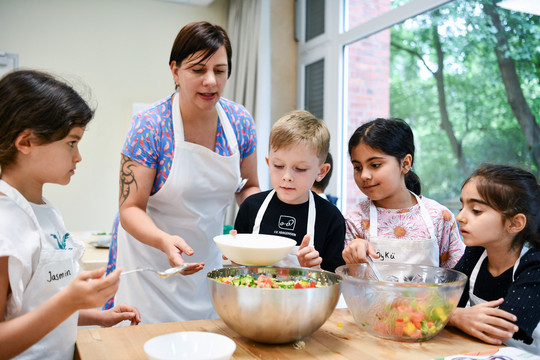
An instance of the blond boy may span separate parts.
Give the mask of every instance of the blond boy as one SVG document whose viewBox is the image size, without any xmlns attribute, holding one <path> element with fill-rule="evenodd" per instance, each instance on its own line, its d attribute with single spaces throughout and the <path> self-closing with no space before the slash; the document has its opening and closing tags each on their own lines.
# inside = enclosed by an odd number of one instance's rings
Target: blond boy
<svg viewBox="0 0 540 360">
<path fill-rule="evenodd" d="M 322 180 L 331 167 L 325 161 L 329 150 L 330 134 L 324 122 L 306 111 L 296 110 L 282 117 L 272 127 L 270 135 L 269 153 L 266 159 L 269 169 L 273 190 L 267 191 L 252 195 L 241 204 L 235 223 L 235 229 L 240 233 L 257 233 L 283 236 L 296 240 L 297 246 L 294 253 L 276 265 L 311 267 L 334 271 L 337 266 L 344 264 L 341 254 L 345 235 L 345 224 L 343 216 L 333 204 L 316 195 L 310 190 L 316 180 Z"/>
</svg>

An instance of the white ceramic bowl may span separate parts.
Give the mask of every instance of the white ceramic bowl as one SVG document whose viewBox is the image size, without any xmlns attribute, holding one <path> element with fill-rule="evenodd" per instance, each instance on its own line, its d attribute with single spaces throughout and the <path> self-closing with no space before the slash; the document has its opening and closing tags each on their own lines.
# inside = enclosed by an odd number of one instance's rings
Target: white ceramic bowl
<svg viewBox="0 0 540 360">
<path fill-rule="evenodd" d="M 170 360 L 174 359 L 205 360 L 229 360 L 236 348 L 236 343 L 231 339 L 225 336 L 208 332 L 191 332 L 187 331 L 183 332 L 172 333 L 155 337 L 147 341 L 144 345 L 144 350 L 150 360 Z"/>
<path fill-rule="evenodd" d="M 266 266 L 274 264 L 284 258 L 291 250 L 296 245 L 296 241 L 288 238 L 278 236 L 261 234 L 246 234 L 228 235 L 214 236 L 214 240 L 221 252 L 231 261 L 241 265 L 256 266 Z"/>
</svg>

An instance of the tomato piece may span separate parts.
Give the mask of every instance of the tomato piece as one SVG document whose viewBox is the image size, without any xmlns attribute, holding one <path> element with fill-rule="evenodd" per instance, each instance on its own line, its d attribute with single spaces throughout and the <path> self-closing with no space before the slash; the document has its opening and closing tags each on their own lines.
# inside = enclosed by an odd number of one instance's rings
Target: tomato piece
<svg viewBox="0 0 540 360">
<path fill-rule="evenodd" d="M 410 316 L 410 320 L 419 331 L 421 329 L 422 315 L 417 313 L 412 313 Z"/>
<path fill-rule="evenodd" d="M 394 326 L 394 335 L 399 336 L 403 336 L 404 330 L 404 326 L 403 319 L 398 318 Z"/>
<path fill-rule="evenodd" d="M 300 289 L 304 287 L 298 282 L 294 285 L 294 289 Z"/>
</svg>

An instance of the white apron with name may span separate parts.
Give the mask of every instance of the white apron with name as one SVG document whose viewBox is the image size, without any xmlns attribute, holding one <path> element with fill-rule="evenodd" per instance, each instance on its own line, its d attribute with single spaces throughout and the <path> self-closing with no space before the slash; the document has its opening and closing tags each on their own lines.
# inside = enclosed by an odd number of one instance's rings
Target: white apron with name
<svg viewBox="0 0 540 360">
<path fill-rule="evenodd" d="M 310 234 L 310 239 L 309 246 L 314 247 L 314 232 L 316 215 L 315 202 L 313 197 L 313 193 L 309 191 L 308 217 L 306 234 Z M 252 234 L 259 234 L 261 221 L 276 190 L 271 190 L 263 202 L 256 216 Z M 294 246 L 288 255 L 282 260 L 272 265 L 274 266 L 285 267 L 300 267 L 300 264 L 296 255 L 300 246 Z"/>
<path fill-rule="evenodd" d="M 392 238 L 388 238 L 378 237 L 377 228 L 378 230 L 378 216 L 377 209 L 373 203 L 370 204 L 370 219 L 369 240 L 379 255 L 379 259 L 372 259 L 375 261 L 393 263 L 402 263 L 424 265 L 439 266 L 439 248 L 433 222 L 426 207 L 418 196 L 411 192 L 415 197 L 419 206 L 420 214 L 426 225 L 430 235 L 431 239 L 413 240 L 403 240 Z"/>
<path fill-rule="evenodd" d="M 32 219 L 39 233 L 41 249 L 37 266 L 31 279 L 25 289 L 21 308 L 18 314 L 22 315 L 32 311 L 69 284 L 77 275 L 75 266 L 81 254 L 78 249 L 62 250 L 49 249 L 46 245 L 46 239 L 40 227 L 37 219 L 29 203 L 17 192 L 3 182 L 0 187 L 0 191 L 15 201 Z M 75 312 L 59 325 L 28 349 L 12 359 L 39 359 L 43 358 L 56 359 L 72 359 L 74 354 L 78 320 L 78 312 Z M 63 274 L 56 280 L 51 280 L 51 274 Z M 11 316 L 5 319 L 10 320 Z"/>
<path fill-rule="evenodd" d="M 526 344 L 522 341 L 519 341 L 512 338 L 504 343 L 505 345 L 520 348 L 535 354 L 540 355 L 540 325 L 537 325 L 532 335 L 534 342 L 530 345 Z M 469 294 L 469 299 L 470 306 L 472 306 L 487 302 L 487 301 L 477 296 L 473 293 L 476 280 L 483 261 L 487 257 L 487 253 L 484 249 L 484 251 L 480 258 L 476 264 L 472 272 L 470 277 Z M 512 281 L 514 281 L 514 275 L 517 268 L 520 262 L 521 257 L 529 250 L 527 247 L 523 247 L 519 258 L 516 262 L 513 268 Z"/>
<path fill-rule="evenodd" d="M 152 323 L 217 318 L 212 302 L 206 279 L 207 272 L 223 266 L 221 254 L 212 237 L 222 234 L 224 217 L 226 209 L 233 201 L 235 191 L 241 182 L 240 169 L 240 157 L 236 137 L 231 124 L 220 104 L 215 104 L 232 156 L 222 156 L 205 147 L 185 141 L 177 93 L 172 99 L 172 115 L 175 145 L 173 161 L 168 179 L 160 190 L 149 198 L 146 212 L 158 228 L 170 234 L 176 234 L 183 238 L 195 252 L 192 256 L 183 255 L 184 262 L 205 262 L 204 269 L 192 275 L 179 275 L 163 279 L 150 272 L 142 272 L 122 278 L 114 303 L 126 302 L 139 308 L 143 323 Z M 161 270 L 171 267 L 164 253 L 135 239 L 119 225 L 118 236 L 118 267 L 128 270 L 140 267 L 149 267 Z"/>
</svg>

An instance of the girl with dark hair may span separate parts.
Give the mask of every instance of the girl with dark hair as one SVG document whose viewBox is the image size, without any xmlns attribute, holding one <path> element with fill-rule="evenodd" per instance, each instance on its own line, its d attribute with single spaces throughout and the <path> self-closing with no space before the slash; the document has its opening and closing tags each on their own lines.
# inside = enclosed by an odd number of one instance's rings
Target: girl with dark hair
<svg viewBox="0 0 540 360">
<path fill-rule="evenodd" d="M 462 209 L 456 218 L 460 225 L 460 231 L 467 246 L 465 253 L 454 269 L 465 273 L 469 278 L 458 307 L 449 320 L 449 324 L 458 327 L 463 331 L 488 343 L 515 346 L 540 355 L 540 238 L 540 187 L 534 175 L 524 170 L 515 167 L 500 165 L 486 165 L 475 171 L 464 183 L 461 193 Z"/>
<path fill-rule="evenodd" d="M 353 234 L 347 231 L 343 256 L 346 263 L 365 262 L 367 253 L 377 261 L 420 264 L 452 268 L 463 254 L 464 246 L 459 234 L 454 216 L 448 209 L 435 201 L 420 195 L 420 180 L 412 171 L 415 150 L 413 133 L 407 123 L 400 119 L 384 119 L 378 118 L 359 127 L 349 139 L 349 153 L 354 170 L 354 178 L 358 187 L 367 197 L 345 214 L 346 219 L 354 224 L 360 234 Z"/>
<path fill-rule="evenodd" d="M 259 191 L 256 154 L 256 130 L 253 118 L 243 106 L 221 97 L 231 70 L 231 45 L 224 28 L 205 22 L 194 22 L 183 27 L 177 35 L 170 54 L 169 65 L 176 91 L 134 116 L 122 152 L 120 175 L 119 221 L 118 230 L 114 229 L 110 251 L 108 272 L 116 267 L 116 253 L 119 266 L 126 268 L 149 267 L 162 270 L 190 261 L 183 275 L 164 280 L 152 274 L 139 273 L 135 276 L 127 277 L 121 283 L 115 299 L 135 304 L 144 314 L 144 323 L 154 323 L 212 318 L 217 317 L 206 282 L 206 271 L 224 266 L 221 254 L 212 237 L 222 234 L 225 211 L 235 198 L 239 204 L 248 196 Z M 247 179 L 245 186 L 241 187 L 242 179 Z"/>
<path fill-rule="evenodd" d="M 84 252 L 84 243 L 68 234 L 59 211 L 42 196 L 44 183 L 67 185 L 75 172 L 76 165 L 82 160 L 78 147 L 86 126 L 93 116 L 93 111 L 72 87 L 45 73 L 34 71 L 17 71 L 8 74 L 0 80 L 0 311 L 0 358 L 35 359 L 50 357 L 57 359 L 73 359 L 78 325 L 91 325 L 112 326 L 124 320 L 131 320 L 132 324 L 139 323 L 139 314 L 135 308 L 122 304 L 106 312 L 93 309 L 102 305 L 118 289 L 120 269 L 104 278 L 105 268 L 80 272 L 79 260 Z"/>
</svg>

